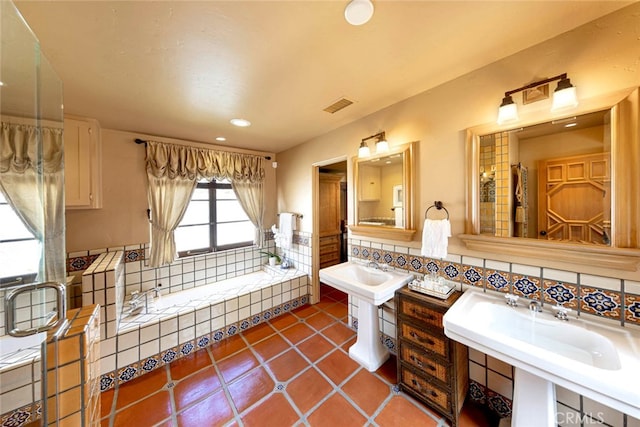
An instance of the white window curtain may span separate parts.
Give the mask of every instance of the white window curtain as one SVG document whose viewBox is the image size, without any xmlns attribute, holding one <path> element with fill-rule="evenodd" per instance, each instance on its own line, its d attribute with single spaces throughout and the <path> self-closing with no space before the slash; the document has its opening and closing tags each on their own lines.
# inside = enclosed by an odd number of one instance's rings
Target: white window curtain
<svg viewBox="0 0 640 427">
<path fill-rule="evenodd" d="M 61 128 L 47 128 L 30 125 L 9 123 L 3 121 L 1 125 L 0 154 L 0 189 L 25 225 L 43 245 L 43 255 L 40 261 L 40 270 L 37 280 L 63 282 L 66 275 L 64 239 L 64 211 L 63 132 Z"/>
<path fill-rule="evenodd" d="M 176 256 L 174 232 L 185 212 L 194 189 L 199 179 L 229 179 L 240 202 L 256 229 L 255 244 L 262 245 L 263 203 L 263 189 L 264 175 L 263 158 L 260 156 L 206 149 L 151 141 L 147 141 L 146 156 L 146 167 L 149 186 L 148 193 L 149 204 L 152 211 L 152 221 L 150 265 L 156 267 L 173 262 Z"/>
</svg>

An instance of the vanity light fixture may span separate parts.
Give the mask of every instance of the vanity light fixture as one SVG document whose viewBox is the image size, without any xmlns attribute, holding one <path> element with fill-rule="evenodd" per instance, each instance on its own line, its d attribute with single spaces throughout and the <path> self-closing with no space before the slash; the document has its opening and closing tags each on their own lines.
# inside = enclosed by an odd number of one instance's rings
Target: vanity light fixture
<svg viewBox="0 0 640 427">
<path fill-rule="evenodd" d="M 374 6 L 370 0 L 351 0 L 345 9 L 344 14 L 346 21 L 350 24 L 356 26 L 362 25 L 368 22 L 371 18 L 373 14 L 374 10 Z"/>
<path fill-rule="evenodd" d="M 362 158 L 363 157 L 368 157 L 370 154 L 370 150 L 367 144 L 364 139 L 361 141 L 358 151 L 358 157 Z"/>
<path fill-rule="evenodd" d="M 511 95 L 529 89 L 536 88 L 554 81 L 559 80 L 558 85 L 553 94 L 553 98 L 551 111 L 553 112 L 567 108 L 571 108 L 576 107 L 578 103 L 577 98 L 576 89 L 571 83 L 565 72 L 557 76 L 528 84 L 522 87 L 512 90 L 506 92 L 498 111 L 498 118 L 497 123 L 500 125 L 518 120 L 519 118 L 516 105 Z"/>
<path fill-rule="evenodd" d="M 371 153 L 367 141 L 374 138 L 377 138 L 376 145 L 376 153 L 378 154 L 390 151 L 389 150 L 389 145 L 386 139 L 385 132 L 383 131 L 378 133 L 362 139 L 359 148 L 358 153 L 358 157 L 368 157 Z"/>
</svg>

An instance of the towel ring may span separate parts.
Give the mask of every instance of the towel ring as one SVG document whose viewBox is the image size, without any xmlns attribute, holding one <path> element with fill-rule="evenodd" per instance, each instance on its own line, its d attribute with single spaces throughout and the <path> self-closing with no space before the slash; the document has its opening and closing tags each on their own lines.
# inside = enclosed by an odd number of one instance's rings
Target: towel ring
<svg viewBox="0 0 640 427">
<path fill-rule="evenodd" d="M 433 205 L 427 208 L 427 209 L 425 212 L 425 219 L 427 219 L 428 214 L 429 210 L 430 210 L 435 207 L 438 210 L 442 210 L 443 208 L 446 213 L 446 218 L 448 221 L 449 217 L 449 213 L 447 209 L 446 209 L 441 201 L 435 201 Z"/>
</svg>

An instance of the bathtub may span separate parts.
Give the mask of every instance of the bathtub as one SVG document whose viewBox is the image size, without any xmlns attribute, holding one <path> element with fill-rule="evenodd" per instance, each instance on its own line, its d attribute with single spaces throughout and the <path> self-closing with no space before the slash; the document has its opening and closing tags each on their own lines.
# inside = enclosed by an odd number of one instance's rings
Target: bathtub
<svg viewBox="0 0 640 427">
<path fill-rule="evenodd" d="M 120 383 L 126 382 L 199 349 L 206 347 L 308 303 L 310 291 L 310 278 L 307 272 L 295 269 L 282 270 L 276 267 L 265 266 L 262 270 L 173 293 L 165 294 L 156 302 L 150 294 L 147 312 L 142 312 L 131 315 L 127 314 L 128 296 L 123 302 L 116 334 L 101 341 L 101 390 L 105 391 Z"/>
<path fill-rule="evenodd" d="M 143 310 L 138 313 L 131 315 L 127 313 L 129 296 L 125 299 L 119 321 L 118 333 L 125 332 L 133 327 L 139 326 L 159 320 L 163 320 L 182 313 L 198 309 L 245 295 L 288 281 L 305 276 L 307 274 L 297 269 L 282 269 L 265 266 L 262 270 L 209 284 L 168 294 L 161 294 L 160 298 L 148 297 L 147 311 Z"/>
<path fill-rule="evenodd" d="M 7 335 L 0 337 L 0 415 L 5 416 L 17 410 L 25 407 L 40 399 L 40 370 L 41 346 L 46 337 L 46 332 L 36 334 L 20 338 Z"/>
</svg>

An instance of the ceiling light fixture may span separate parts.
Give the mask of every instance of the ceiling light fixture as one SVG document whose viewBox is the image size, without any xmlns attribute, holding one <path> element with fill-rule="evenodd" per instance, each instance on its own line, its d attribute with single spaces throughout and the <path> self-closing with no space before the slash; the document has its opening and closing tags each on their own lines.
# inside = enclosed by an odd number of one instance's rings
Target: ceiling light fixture
<svg viewBox="0 0 640 427">
<path fill-rule="evenodd" d="M 247 127 L 251 125 L 251 122 L 245 119 L 237 118 L 235 118 L 230 120 L 230 123 L 235 126 L 242 127 Z"/>
<path fill-rule="evenodd" d="M 497 121 L 499 125 L 519 120 L 517 106 L 511 95 L 528 89 L 532 89 L 559 79 L 558 85 L 553 94 L 553 98 L 551 111 L 553 112 L 564 109 L 577 107 L 578 103 L 576 89 L 571 83 L 566 73 L 554 77 L 531 83 L 522 87 L 512 90 L 506 92 L 499 108 Z"/>
<path fill-rule="evenodd" d="M 217 141 L 222 142 L 226 141 L 226 138 L 221 136 L 215 138 L 216 140 Z"/>
<path fill-rule="evenodd" d="M 389 151 L 389 145 L 386 139 L 386 135 L 384 131 L 378 133 L 362 139 L 359 148 L 358 153 L 358 157 L 368 157 L 371 153 L 368 145 L 366 141 L 371 140 L 369 139 L 377 138 L 376 145 L 376 154 L 384 153 Z"/>
<path fill-rule="evenodd" d="M 374 10 L 374 6 L 370 0 L 351 0 L 345 9 L 344 14 L 346 21 L 350 24 L 356 26 L 362 25 L 368 22 L 371 18 L 373 14 Z"/>
</svg>

